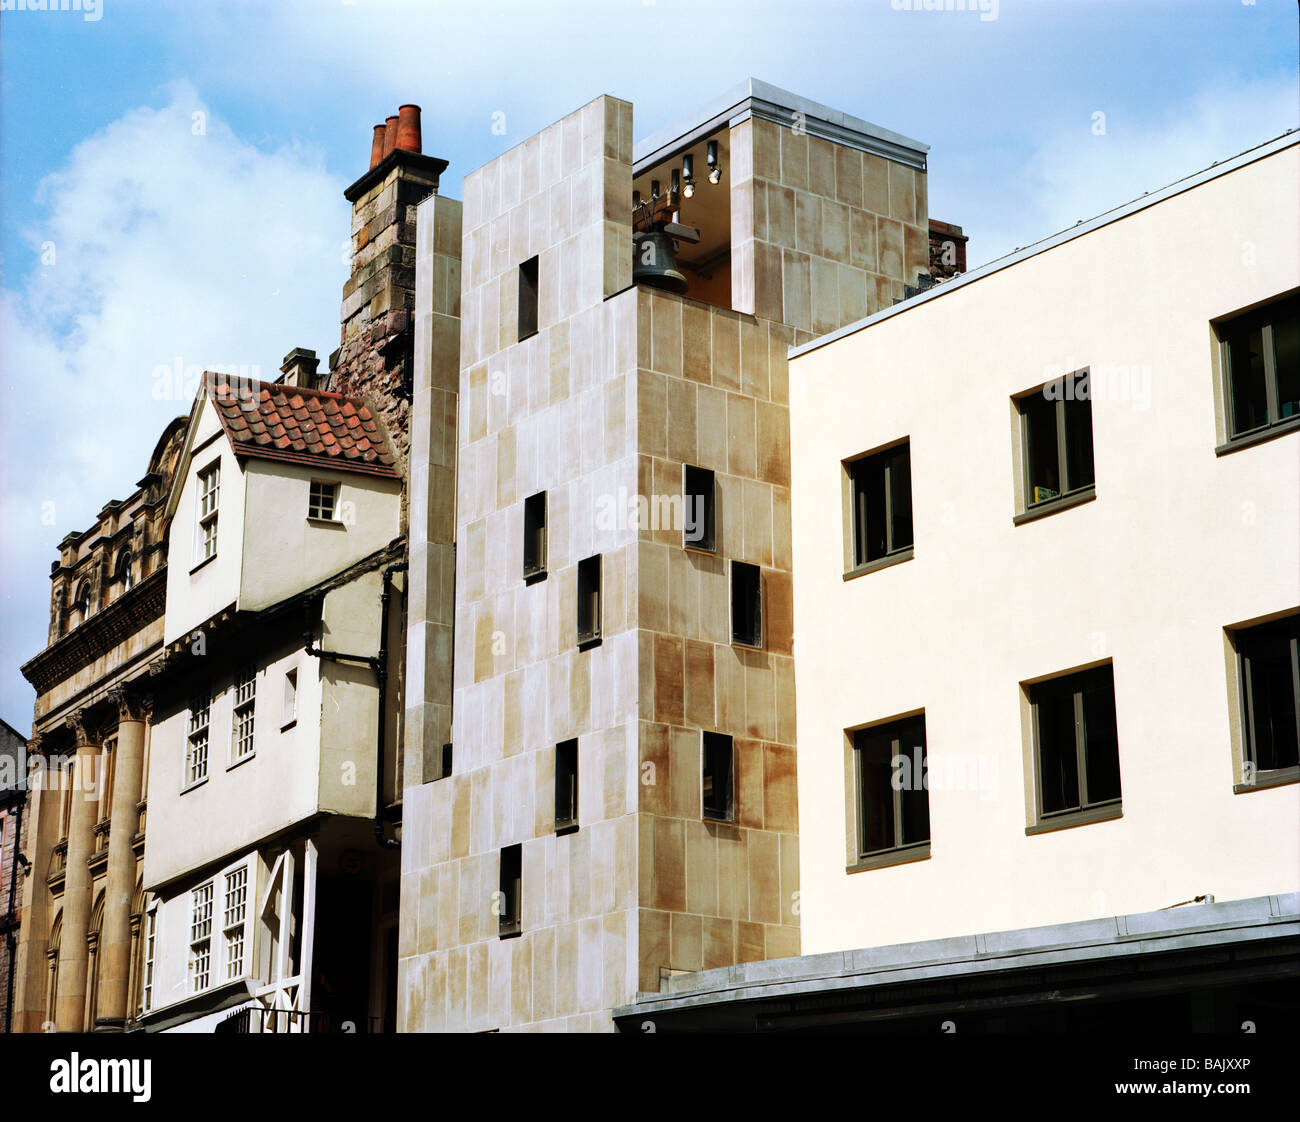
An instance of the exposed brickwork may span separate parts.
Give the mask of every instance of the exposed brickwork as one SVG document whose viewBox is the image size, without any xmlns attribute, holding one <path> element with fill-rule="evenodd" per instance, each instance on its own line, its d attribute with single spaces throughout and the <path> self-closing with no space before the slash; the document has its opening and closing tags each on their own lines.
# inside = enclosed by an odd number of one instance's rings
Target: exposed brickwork
<svg viewBox="0 0 1300 1122">
<path fill-rule="evenodd" d="M 372 169 L 345 193 L 353 204 L 352 241 L 352 272 L 343 289 L 340 347 L 331 356 L 329 389 L 353 397 L 368 396 L 384 420 L 398 456 L 400 473 L 405 474 L 409 437 L 410 393 L 414 331 L 416 205 L 436 190 L 445 161 L 397 150 Z"/>
<path fill-rule="evenodd" d="M 966 250 L 968 239 L 963 233 L 962 227 L 933 219 L 929 219 L 929 253 L 930 273 L 936 280 L 950 278 L 966 271 Z"/>
</svg>

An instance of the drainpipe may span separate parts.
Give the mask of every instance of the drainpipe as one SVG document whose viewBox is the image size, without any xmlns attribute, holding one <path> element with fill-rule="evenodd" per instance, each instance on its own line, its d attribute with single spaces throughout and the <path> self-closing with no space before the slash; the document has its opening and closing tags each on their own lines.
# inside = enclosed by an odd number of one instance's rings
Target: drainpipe
<svg viewBox="0 0 1300 1122">
<path fill-rule="evenodd" d="M 356 655 L 326 650 L 315 646 L 312 631 L 307 631 L 305 653 L 317 658 L 364 663 L 375 671 L 379 693 L 376 741 L 376 810 L 374 822 L 375 842 L 383 849 L 400 849 L 400 841 L 385 836 L 383 810 L 384 788 L 384 744 L 386 692 L 388 673 L 388 614 L 391 597 L 393 573 L 407 570 L 408 562 L 402 561 L 388 566 L 383 570 L 381 596 L 378 656 Z"/>
</svg>

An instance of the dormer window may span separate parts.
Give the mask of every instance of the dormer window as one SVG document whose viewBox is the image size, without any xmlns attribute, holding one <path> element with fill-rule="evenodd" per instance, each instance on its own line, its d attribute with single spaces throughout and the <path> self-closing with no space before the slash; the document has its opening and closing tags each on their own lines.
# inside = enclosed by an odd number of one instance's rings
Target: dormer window
<svg viewBox="0 0 1300 1122">
<path fill-rule="evenodd" d="M 337 513 L 339 484 L 335 482 L 328 482 L 313 480 L 310 484 L 308 518 L 316 520 L 337 521 Z"/>
<path fill-rule="evenodd" d="M 198 473 L 198 498 L 197 513 L 198 559 L 201 563 L 216 555 L 217 547 L 217 537 L 220 479 L 220 460 Z"/>
</svg>

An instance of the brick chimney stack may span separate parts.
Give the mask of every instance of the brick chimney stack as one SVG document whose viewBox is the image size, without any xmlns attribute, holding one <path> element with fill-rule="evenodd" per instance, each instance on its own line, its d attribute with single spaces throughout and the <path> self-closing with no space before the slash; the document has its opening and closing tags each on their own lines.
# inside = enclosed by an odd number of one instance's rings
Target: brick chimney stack
<svg viewBox="0 0 1300 1122">
<path fill-rule="evenodd" d="M 421 154 L 420 107 L 406 104 L 382 125 L 376 125 L 370 138 L 370 168 L 344 192 L 352 207 L 351 274 L 344 287 L 341 311 L 341 345 L 330 357 L 329 389 L 349 395 L 368 395 L 382 414 L 404 467 L 409 441 L 409 417 L 413 361 L 416 206 L 436 190 L 448 161 Z"/>
</svg>

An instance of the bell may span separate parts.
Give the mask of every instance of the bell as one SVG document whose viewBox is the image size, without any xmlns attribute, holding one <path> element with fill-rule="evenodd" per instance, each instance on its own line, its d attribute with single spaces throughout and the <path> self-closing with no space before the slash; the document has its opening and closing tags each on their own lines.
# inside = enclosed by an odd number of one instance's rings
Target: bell
<svg viewBox="0 0 1300 1122">
<path fill-rule="evenodd" d="M 689 283 L 684 275 L 678 270 L 675 257 L 674 238 L 666 233 L 658 231 L 634 233 L 634 260 L 633 283 L 650 285 L 680 295 L 687 291 Z"/>
</svg>

